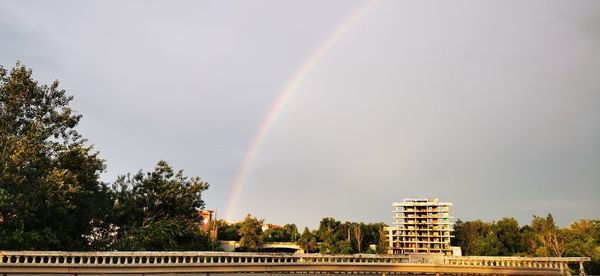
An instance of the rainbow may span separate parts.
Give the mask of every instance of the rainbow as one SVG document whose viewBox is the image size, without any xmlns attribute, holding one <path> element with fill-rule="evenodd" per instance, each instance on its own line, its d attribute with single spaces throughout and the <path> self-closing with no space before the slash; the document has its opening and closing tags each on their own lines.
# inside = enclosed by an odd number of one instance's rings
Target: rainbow
<svg viewBox="0 0 600 276">
<path fill-rule="evenodd" d="M 271 128 L 284 107 L 304 78 L 339 38 L 360 18 L 376 3 L 376 0 L 367 0 L 359 6 L 346 18 L 337 27 L 308 57 L 302 65 L 289 80 L 280 93 L 277 99 L 272 105 L 268 114 L 264 119 L 257 130 L 252 143 L 245 154 L 245 155 L 235 179 L 227 201 L 224 219 L 231 220 L 240 194 L 253 162 Z"/>
</svg>

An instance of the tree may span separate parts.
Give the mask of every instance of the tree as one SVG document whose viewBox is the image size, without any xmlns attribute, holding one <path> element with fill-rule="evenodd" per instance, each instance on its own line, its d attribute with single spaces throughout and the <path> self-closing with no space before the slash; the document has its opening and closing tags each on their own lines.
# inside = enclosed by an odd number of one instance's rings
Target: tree
<svg viewBox="0 0 600 276">
<path fill-rule="evenodd" d="M 389 245 L 387 238 L 388 233 L 385 231 L 384 226 L 386 225 L 382 225 L 379 229 L 379 239 L 378 244 L 377 253 L 382 254 L 388 253 Z"/>
<path fill-rule="evenodd" d="M 75 128 L 82 117 L 68 105 L 74 98 L 58 88 L 59 84 L 57 80 L 49 85 L 41 85 L 32 79 L 32 71 L 18 63 L 9 73 L 0 65 L 0 248 L 6 249 L 55 250 L 80 250 L 88 247 L 88 242 L 84 237 L 89 235 L 94 227 L 93 223 L 105 218 L 111 208 L 107 187 L 99 181 L 99 175 L 104 169 L 104 162 Z"/>
<path fill-rule="evenodd" d="M 295 242 L 297 238 L 298 234 L 297 228 L 295 224 L 287 224 L 282 227 L 274 228 L 273 226 L 262 233 L 263 239 L 266 242 Z"/>
<path fill-rule="evenodd" d="M 504 218 L 499 221 L 495 223 L 495 229 L 497 237 L 499 241 L 502 245 L 502 249 L 499 255 L 512 255 L 522 251 L 523 249 L 520 244 L 521 238 L 520 228 L 518 223 L 516 219 L 512 218 Z"/>
<path fill-rule="evenodd" d="M 455 225 L 455 237 L 454 245 L 460 246 L 464 255 L 497 256 L 502 252 L 502 244 L 499 240 L 494 229 L 494 225 L 489 223 L 483 222 L 480 220 L 463 222 L 459 218 Z"/>
<path fill-rule="evenodd" d="M 334 237 L 332 247 L 330 253 L 335 254 L 349 254 L 358 252 L 356 247 L 354 246 L 356 243 L 353 237 L 354 237 L 353 232 L 355 223 L 346 221 L 348 222 L 339 223 L 337 228 L 334 231 Z"/>
<path fill-rule="evenodd" d="M 293 242 L 297 241 L 298 237 L 299 239 L 299 234 L 298 229 L 296 225 L 292 223 L 293 224 L 285 224 L 283 227 L 284 231 L 285 230 L 287 237 L 289 237 L 290 238 L 285 241 Z"/>
<path fill-rule="evenodd" d="M 116 243 L 115 249 L 129 251 L 197 251 L 210 249 L 212 245 L 208 234 L 201 232 L 197 224 L 181 218 L 166 218 L 164 219 L 156 220 L 148 223 L 140 227 L 129 227 L 124 230 L 123 235 Z"/>
<path fill-rule="evenodd" d="M 362 228 L 364 227 L 364 224 L 360 223 L 361 224 L 356 223 L 354 227 L 354 235 L 358 251 L 358 253 L 362 253 L 363 234 Z"/>
<path fill-rule="evenodd" d="M 241 227 L 241 223 L 227 223 L 226 221 L 222 220 L 218 220 L 217 225 L 218 232 L 217 237 L 219 240 L 230 241 L 239 241 L 240 239 L 239 231 Z"/>
<path fill-rule="evenodd" d="M 332 254 L 338 252 L 337 244 L 342 240 L 346 239 L 347 236 L 349 236 L 345 230 L 340 226 L 342 226 L 341 222 L 336 220 L 333 218 L 323 218 L 320 223 L 319 228 L 317 231 L 317 238 L 320 243 L 320 247 L 319 249 L 320 253 L 330 253 Z"/>
<path fill-rule="evenodd" d="M 580 220 L 572 223 L 566 231 L 567 238 L 568 242 L 566 245 L 566 256 L 592 256 L 596 255 L 600 252 L 595 252 L 599 244 L 598 237 L 600 229 L 595 226 L 593 220 Z"/>
<path fill-rule="evenodd" d="M 592 275 L 600 274 L 600 221 L 583 219 L 572 223 L 565 231 L 566 238 L 567 242 L 565 246 L 565 256 L 574 257 L 591 257 L 591 262 L 586 264 L 586 272 Z"/>
<path fill-rule="evenodd" d="M 553 256 L 558 257 L 562 256 L 565 250 L 565 237 L 564 232 L 559 229 L 556 225 L 551 214 L 548 214 L 546 218 L 539 217 L 534 215 L 532 220 L 531 227 L 535 234 L 529 241 L 530 250 L 536 256 L 542 256 L 546 257 Z"/>
<path fill-rule="evenodd" d="M 249 214 L 248 213 L 243 222 L 241 223 L 239 232 L 240 238 L 240 246 L 242 250 L 249 251 L 258 251 L 261 247 L 263 243 L 262 234 L 262 227 L 264 220 L 260 220 L 254 217 Z"/>
<path fill-rule="evenodd" d="M 317 241 L 316 234 L 311 232 L 307 227 L 305 227 L 297 242 L 300 247 L 307 253 L 313 252 L 317 252 L 318 250 L 318 246 Z"/>
<path fill-rule="evenodd" d="M 362 249 L 367 253 L 386 253 L 387 249 L 386 239 L 386 233 L 382 230 L 387 224 L 380 222 L 378 223 L 369 223 L 367 224 L 361 223 L 363 240 L 362 241 Z M 371 245 L 375 246 L 378 249 L 374 250 L 370 248 Z"/>
<path fill-rule="evenodd" d="M 119 227 L 116 248 L 122 250 L 204 250 L 209 247 L 208 234 L 200 232 L 199 223 L 199 211 L 205 206 L 201 196 L 202 192 L 208 189 L 209 185 L 198 177 L 186 178 L 181 170 L 176 173 L 166 161 L 159 161 L 153 172 L 144 173 L 140 170 L 135 176 L 122 176 L 113 184 L 114 202 L 114 211 L 112 223 Z"/>
</svg>

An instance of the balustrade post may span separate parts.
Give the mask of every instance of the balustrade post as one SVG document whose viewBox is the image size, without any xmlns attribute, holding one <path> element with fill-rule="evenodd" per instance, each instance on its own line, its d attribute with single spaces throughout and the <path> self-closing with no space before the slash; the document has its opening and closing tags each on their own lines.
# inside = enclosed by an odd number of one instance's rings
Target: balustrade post
<svg viewBox="0 0 600 276">
<path fill-rule="evenodd" d="M 586 274 L 584 269 L 583 262 L 580 261 L 579 264 L 580 276 L 585 276 Z"/>
</svg>

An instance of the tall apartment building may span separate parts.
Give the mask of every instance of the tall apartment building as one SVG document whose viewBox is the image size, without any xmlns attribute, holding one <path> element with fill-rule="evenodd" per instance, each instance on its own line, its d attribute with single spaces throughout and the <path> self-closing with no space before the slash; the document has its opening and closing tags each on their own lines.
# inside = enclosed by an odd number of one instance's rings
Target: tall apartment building
<svg viewBox="0 0 600 276">
<path fill-rule="evenodd" d="M 394 225 L 386 228 L 389 246 L 388 253 L 394 254 L 435 253 L 440 253 L 446 255 L 452 255 L 452 249 L 450 243 L 452 237 L 452 225 L 450 213 L 450 207 L 453 203 L 445 202 L 441 202 L 436 198 L 408 198 L 399 203 L 393 203 Z"/>
</svg>

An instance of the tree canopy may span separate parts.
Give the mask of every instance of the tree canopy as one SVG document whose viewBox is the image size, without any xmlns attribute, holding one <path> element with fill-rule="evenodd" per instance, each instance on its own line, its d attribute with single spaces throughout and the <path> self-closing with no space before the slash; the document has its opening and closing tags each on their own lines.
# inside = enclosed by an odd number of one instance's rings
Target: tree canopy
<svg viewBox="0 0 600 276">
<path fill-rule="evenodd" d="M 262 228 L 264 220 L 260 220 L 254 217 L 249 214 L 248 213 L 244 220 L 240 225 L 239 233 L 240 239 L 240 245 L 243 251 L 258 251 L 261 247 L 263 243 Z"/>
<path fill-rule="evenodd" d="M 208 188 L 208 184 L 198 177 L 186 178 L 182 170 L 175 172 L 167 162 L 159 161 L 154 170 L 145 174 L 141 171 L 134 175 L 121 176 L 113 185 L 114 197 L 114 214 L 111 223 L 120 226 L 116 242 L 117 249 L 138 250 L 175 250 L 206 249 L 208 245 L 208 235 L 199 231 L 199 210 L 205 206 L 200 194 Z"/>
<path fill-rule="evenodd" d="M 108 188 L 99 181 L 99 175 L 104 169 L 104 162 L 75 128 L 82 117 L 69 106 L 73 98 L 60 89 L 58 80 L 49 85 L 39 84 L 32 78 L 32 71 L 18 63 L 10 72 L 0 66 L 0 238 L 0 249 L 35 249 L 72 250 L 85 248 L 86 244 L 84 236 L 90 232 L 92 228 L 90 221 L 103 215 L 110 207 Z"/>
<path fill-rule="evenodd" d="M 594 220 L 580 220 L 574 222 L 566 228 L 559 228 L 555 223 L 551 213 L 544 217 L 534 215 L 530 224 L 520 227 L 517 221 L 513 218 L 504 218 L 496 222 L 484 222 L 480 220 L 468 221 L 456 220 L 454 233 L 455 237 L 452 241 L 453 245 L 460 246 L 464 255 L 518 256 L 552 257 L 579 256 L 591 257 L 592 263 L 586 263 L 586 271 L 595 274 L 600 273 L 600 221 Z"/>
<path fill-rule="evenodd" d="M 22 250 L 201 250 L 209 248 L 208 238 L 198 227 L 198 211 L 205 206 L 200 194 L 208 188 L 208 184 L 197 177 L 186 178 L 181 171 L 176 172 L 164 161 L 159 161 L 154 171 L 145 174 L 141 171 L 134 175 L 122 176 L 110 187 L 99 180 L 105 166 L 104 162 L 75 128 L 82 117 L 68 105 L 74 99 L 59 88 L 58 80 L 49 85 L 39 84 L 32 78 L 32 71 L 19 63 L 14 68 L 9 71 L 0 66 L 0 249 Z"/>
</svg>

